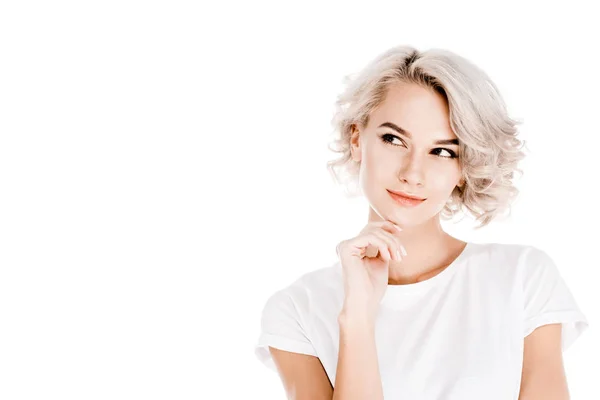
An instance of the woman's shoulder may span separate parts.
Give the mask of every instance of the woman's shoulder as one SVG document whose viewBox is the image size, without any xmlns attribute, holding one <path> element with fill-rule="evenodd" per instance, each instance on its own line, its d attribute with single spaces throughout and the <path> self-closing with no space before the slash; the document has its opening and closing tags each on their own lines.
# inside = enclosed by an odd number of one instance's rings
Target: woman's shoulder
<svg viewBox="0 0 600 400">
<path fill-rule="evenodd" d="M 484 243 L 472 243 L 472 258 L 478 266 L 484 265 L 490 267 L 485 270 L 500 270 L 513 272 L 519 274 L 526 274 L 537 268 L 542 268 L 545 266 L 553 267 L 553 262 L 548 252 L 535 245 L 520 243 L 509 243 L 488 242 Z"/>
<path fill-rule="evenodd" d="M 473 242 L 469 242 L 469 245 L 474 249 L 473 254 L 485 254 L 491 256 L 517 257 L 530 256 L 538 256 L 545 252 L 541 249 L 531 244 L 515 243 L 510 242 L 506 243 L 494 242 L 485 242 L 479 243 Z"/>
<path fill-rule="evenodd" d="M 324 300 L 329 297 L 335 297 L 343 293 L 343 282 L 341 272 L 341 266 L 339 261 L 327 263 L 326 266 L 307 271 L 295 278 L 289 283 L 278 289 L 273 293 L 271 297 L 276 298 L 286 298 L 298 306 L 303 307 L 307 307 L 312 303 L 314 299 Z"/>
</svg>

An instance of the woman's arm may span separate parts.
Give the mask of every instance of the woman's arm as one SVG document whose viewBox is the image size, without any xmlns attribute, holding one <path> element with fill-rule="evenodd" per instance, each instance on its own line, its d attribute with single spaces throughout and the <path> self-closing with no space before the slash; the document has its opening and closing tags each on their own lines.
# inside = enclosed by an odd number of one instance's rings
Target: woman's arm
<svg viewBox="0 0 600 400">
<path fill-rule="evenodd" d="M 290 352 L 271 347 L 269 349 L 282 381 L 288 399 L 293 400 L 331 400 L 333 395 L 333 389 L 325 370 L 318 357 L 304 354 Z"/>
<path fill-rule="evenodd" d="M 570 398 L 563 362 L 561 343 L 561 323 L 539 326 L 524 339 L 524 353 L 521 386 L 518 400 L 534 400 L 538 399 L 553 400 L 566 400 Z"/>
<path fill-rule="evenodd" d="M 364 313 L 343 309 L 339 316 L 338 320 L 340 331 L 339 351 L 333 400 L 352 400 L 356 399 L 383 400 L 383 390 L 380 375 L 375 340 L 375 325 L 373 320 Z"/>
</svg>

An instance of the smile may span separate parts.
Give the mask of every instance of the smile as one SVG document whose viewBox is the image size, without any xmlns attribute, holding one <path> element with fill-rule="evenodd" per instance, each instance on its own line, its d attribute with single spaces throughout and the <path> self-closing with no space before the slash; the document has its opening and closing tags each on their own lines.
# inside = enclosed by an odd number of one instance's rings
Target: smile
<svg viewBox="0 0 600 400">
<path fill-rule="evenodd" d="M 427 199 L 415 199 L 403 196 L 393 192 L 390 192 L 388 189 L 388 192 L 391 198 L 398 204 L 405 207 L 413 207 L 418 205 L 424 202 Z"/>
</svg>

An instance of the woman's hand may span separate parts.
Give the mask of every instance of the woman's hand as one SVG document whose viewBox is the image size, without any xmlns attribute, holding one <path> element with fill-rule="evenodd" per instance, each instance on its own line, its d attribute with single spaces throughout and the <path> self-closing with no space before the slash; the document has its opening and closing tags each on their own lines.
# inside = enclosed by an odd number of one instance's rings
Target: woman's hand
<svg viewBox="0 0 600 400">
<path fill-rule="evenodd" d="M 389 221 L 378 221 L 367 224 L 356 237 L 342 241 L 337 245 L 337 250 L 342 266 L 344 281 L 345 296 L 343 313 L 359 313 L 361 317 L 367 317 L 370 321 L 374 321 L 381 301 L 387 288 L 389 276 L 389 266 L 390 260 L 402 260 L 402 254 L 406 255 L 406 251 L 400 242 L 393 234 L 401 231 L 401 228 Z"/>
</svg>

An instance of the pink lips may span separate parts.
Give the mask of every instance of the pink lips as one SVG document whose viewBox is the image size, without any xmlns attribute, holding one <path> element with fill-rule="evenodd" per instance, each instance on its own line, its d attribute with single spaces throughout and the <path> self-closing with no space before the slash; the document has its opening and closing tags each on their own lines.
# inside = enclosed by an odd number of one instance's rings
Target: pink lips
<svg viewBox="0 0 600 400">
<path fill-rule="evenodd" d="M 388 192 L 392 198 L 394 200 L 399 204 L 403 206 L 413 207 L 414 206 L 421 204 L 425 199 L 414 198 L 410 197 L 404 196 L 396 192 L 393 192 L 388 190 Z"/>
</svg>

